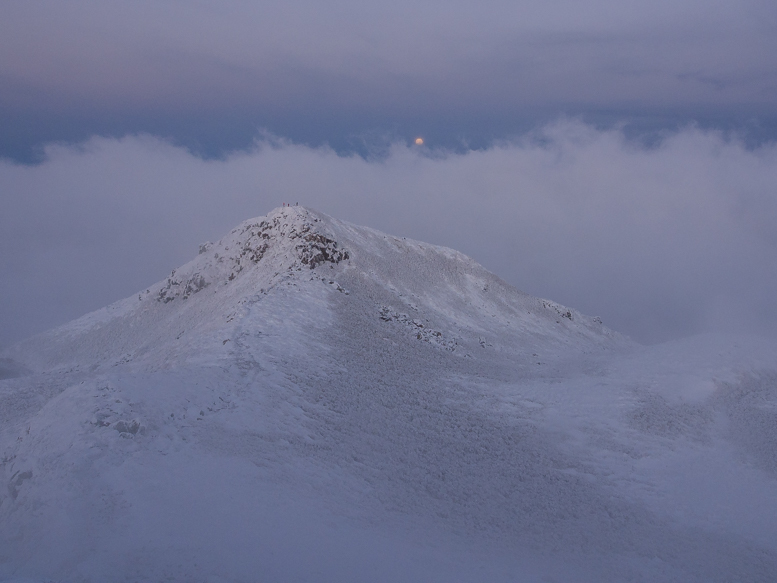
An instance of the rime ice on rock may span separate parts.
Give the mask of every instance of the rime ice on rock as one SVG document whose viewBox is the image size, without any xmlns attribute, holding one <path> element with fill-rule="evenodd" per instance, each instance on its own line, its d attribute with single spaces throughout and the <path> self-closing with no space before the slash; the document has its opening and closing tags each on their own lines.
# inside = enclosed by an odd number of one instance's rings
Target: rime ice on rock
<svg viewBox="0 0 777 583">
<path fill-rule="evenodd" d="M 229 283 L 246 270 L 262 261 L 265 255 L 274 253 L 287 272 L 299 270 L 303 267 L 313 269 L 322 264 L 337 264 L 349 258 L 348 251 L 339 247 L 337 242 L 321 230 L 321 221 L 301 206 L 274 211 L 264 220 L 246 222 L 235 229 L 226 237 L 214 244 L 209 242 L 200 245 L 198 259 L 183 268 L 184 274 L 174 270 L 156 293 L 157 302 L 167 303 L 179 298 L 186 299 L 212 284 Z"/>
<path fill-rule="evenodd" d="M 457 346 L 456 340 L 452 338 L 446 338 L 441 331 L 435 330 L 425 325 L 419 318 L 411 318 L 407 313 L 398 313 L 392 310 L 388 306 L 383 306 L 379 312 L 380 319 L 384 322 L 395 322 L 403 325 L 409 336 L 441 347 L 450 351 L 455 351 Z"/>
</svg>

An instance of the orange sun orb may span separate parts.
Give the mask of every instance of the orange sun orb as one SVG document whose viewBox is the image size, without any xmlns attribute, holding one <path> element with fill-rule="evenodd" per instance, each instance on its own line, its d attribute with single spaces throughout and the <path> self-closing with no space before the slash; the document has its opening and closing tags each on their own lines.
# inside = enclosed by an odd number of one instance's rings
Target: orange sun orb
<svg viewBox="0 0 777 583">
<path fill-rule="evenodd" d="M 422 138 L 420 137 L 419 137 L 415 139 L 415 144 L 420 146 L 421 144 L 422 146 L 424 142 Z"/>
</svg>

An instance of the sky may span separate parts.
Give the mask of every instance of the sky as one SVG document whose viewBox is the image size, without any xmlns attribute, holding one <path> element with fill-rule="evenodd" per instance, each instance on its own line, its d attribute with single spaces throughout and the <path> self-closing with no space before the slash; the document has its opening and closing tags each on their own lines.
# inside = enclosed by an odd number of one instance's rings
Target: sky
<svg viewBox="0 0 777 583">
<path fill-rule="evenodd" d="M 707 331 L 734 330 L 777 336 L 777 319 L 770 304 L 777 291 L 777 5 L 770 1 L 606 1 L 372 2 L 52 1 L 3 1 L 0 14 L 0 346 L 62 323 L 148 286 L 194 255 L 200 242 L 218 238 L 240 221 L 266 213 L 283 202 L 298 201 L 342 219 L 461 250 L 519 289 L 573 306 L 642 342 L 653 343 Z"/>
</svg>

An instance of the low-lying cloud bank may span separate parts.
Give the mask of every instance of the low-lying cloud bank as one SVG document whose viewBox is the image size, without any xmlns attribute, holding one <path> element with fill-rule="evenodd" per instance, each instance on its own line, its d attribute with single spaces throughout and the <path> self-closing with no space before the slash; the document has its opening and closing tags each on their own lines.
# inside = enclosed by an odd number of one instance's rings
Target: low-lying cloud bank
<svg viewBox="0 0 777 583">
<path fill-rule="evenodd" d="M 260 139 L 252 151 L 234 154 L 222 161 L 206 161 L 154 137 L 95 138 L 79 146 L 49 145 L 44 163 L 32 167 L 0 162 L 4 212 L 0 216 L 0 343 L 8 343 L 66 321 L 144 288 L 196 254 L 198 243 L 218 238 L 243 219 L 264 214 L 285 201 L 310 206 L 342 219 L 461 250 L 524 291 L 556 300 L 602 318 L 606 324 L 643 342 L 654 342 L 711 330 L 735 330 L 777 335 L 777 313 L 771 308 L 777 287 L 777 144 L 771 143 L 752 150 L 720 134 L 691 128 L 667 136 L 651 149 L 625 139 L 618 130 L 602 131 L 566 119 L 515 141 L 460 155 L 395 143 L 386 157 L 375 160 L 339 156 L 329 149 L 304 147 L 269 138 Z"/>
</svg>

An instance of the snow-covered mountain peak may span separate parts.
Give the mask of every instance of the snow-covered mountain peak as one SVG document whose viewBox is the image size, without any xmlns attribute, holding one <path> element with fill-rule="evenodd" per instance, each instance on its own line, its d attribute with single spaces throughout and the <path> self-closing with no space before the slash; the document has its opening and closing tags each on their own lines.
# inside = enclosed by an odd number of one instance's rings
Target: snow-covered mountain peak
<svg viewBox="0 0 777 583">
<path fill-rule="evenodd" d="M 34 371 L 92 362 L 91 366 L 133 362 L 147 366 L 167 366 L 194 359 L 234 361 L 238 343 L 246 350 L 256 343 L 255 330 L 273 327 L 277 335 L 317 344 L 323 331 L 339 325 L 348 328 L 344 333 L 365 337 L 394 335 L 466 358 L 479 349 L 533 362 L 547 350 L 596 351 L 629 344 L 624 337 L 603 327 L 601 321 L 547 300 L 537 299 L 514 288 L 466 256 L 451 249 L 397 237 L 341 221 L 314 210 L 297 206 L 277 208 L 264 216 L 245 221 L 215 243 L 201 244 L 199 254 L 161 281 L 130 297 L 9 349 L 11 357 Z"/>
<path fill-rule="evenodd" d="M 772 581 L 777 570 L 776 345 L 758 340 L 694 339 L 642 348 L 573 309 L 522 293 L 459 252 L 349 224 L 303 207 L 283 207 L 241 224 L 162 280 L 135 295 L 0 352 L 0 580 L 29 581 L 409 581 L 635 581 L 678 582 Z"/>
<path fill-rule="evenodd" d="M 279 207 L 264 216 L 243 222 L 216 243 L 206 243 L 200 246 L 199 257 L 172 273 L 155 292 L 154 299 L 164 303 L 172 302 L 178 298 L 186 299 L 212 285 L 226 284 L 254 270 L 258 263 L 263 262 L 266 271 L 275 270 L 276 274 L 311 269 L 325 263 L 336 264 L 349 258 L 349 253 L 334 240 L 334 234 L 328 226 L 324 215 L 303 207 Z"/>
</svg>

